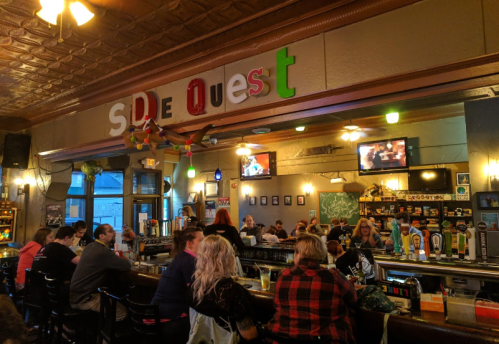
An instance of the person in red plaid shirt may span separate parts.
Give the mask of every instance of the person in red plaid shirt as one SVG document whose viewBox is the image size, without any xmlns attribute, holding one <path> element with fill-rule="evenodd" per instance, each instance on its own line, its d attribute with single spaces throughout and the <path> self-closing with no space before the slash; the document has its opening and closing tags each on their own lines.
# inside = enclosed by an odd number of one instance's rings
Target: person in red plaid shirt
<svg viewBox="0 0 499 344">
<path fill-rule="evenodd" d="M 335 269 L 324 269 L 320 265 L 327 255 L 327 248 L 319 236 L 304 234 L 298 238 L 295 248 L 294 259 L 295 266 L 284 270 L 278 278 L 274 300 L 276 311 L 273 319 L 269 322 L 268 329 L 271 333 L 283 337 L 307 340 L 320 339 L 320 343 L 355 343 L 353 332 L 354 322 L 353 315 L 357 300 L 355 288 L 342 273 Z"/>
</svg>

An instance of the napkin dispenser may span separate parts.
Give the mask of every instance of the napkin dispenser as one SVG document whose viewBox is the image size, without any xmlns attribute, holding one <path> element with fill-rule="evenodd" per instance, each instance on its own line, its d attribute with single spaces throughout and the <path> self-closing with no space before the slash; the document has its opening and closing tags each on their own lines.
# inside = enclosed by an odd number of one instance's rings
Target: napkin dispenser
<svg viewBox="0 0 499 344">
<path fill-rule="evenodd" d="M 256 237 L 254 236 L 244 236 L 242 239 L 244 244 L 247 246 L 255 246 L 257 244 Z"/>
</svg>

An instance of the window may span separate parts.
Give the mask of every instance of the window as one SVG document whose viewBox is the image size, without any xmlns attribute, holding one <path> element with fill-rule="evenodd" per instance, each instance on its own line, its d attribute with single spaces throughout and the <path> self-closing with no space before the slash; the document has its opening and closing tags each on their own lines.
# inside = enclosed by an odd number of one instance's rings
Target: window
<svg viewBox="0 0 499 344">
<path fill-rule="evenodd" d="M 155 195 L 159 194 L 158 186 L 158 173 L 150 172 L 135 171 L 133 177 L 133 194 L 150 195 Z"/>
<path fill-rule="evenodd" d="M 123 189 L 124 175 L 123 171 L 105 171 L 95 177 L 95 182 L 86 182 L 86 176 L 81 172 L 72 172 L 72 180 L 66 201 L 66 213 L 65 224 L 70 226 L 77 221 L 82 220 L 86 222 L 88 229 L 93 231 L 99 224 L 109 223 L 117 231 L 121 231 L 123 224 Z"/>
</svg>

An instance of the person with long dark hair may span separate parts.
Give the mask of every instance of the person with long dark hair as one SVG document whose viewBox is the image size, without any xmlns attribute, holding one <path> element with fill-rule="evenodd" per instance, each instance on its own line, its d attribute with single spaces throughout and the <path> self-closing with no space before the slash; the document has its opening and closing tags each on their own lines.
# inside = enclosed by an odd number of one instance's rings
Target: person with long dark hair
<svg viewBox="0 0 499 344">
<path fill-rule="evenodd" d="M 38 251 L 44 246 L 54 241 L 53 231 L 49 228 L 40 228 L 35 234 L 30 242 L 29 242 L 20 250 L 19 255 L 19 259 L 17 271 L 16 282 L 16 289 L 20 290 L 24 289 L 25 279 L 25 270 L 31 268 L 33 263 L 34 258 Z"/>
<path fill-rule="evenodd" d="M 212 225 L 207 226 L 204 232 L 205 236 L 216 234 L 223 236 L 225 238 L 233 245 L 235 244 L 238 250 L 243 250 L 245 246 L 237 230 L 233 225 L 231 218 L 228 211 L 224 208 L 222 208 L 217 211 L 215 219 Z"/>
<path fill-rule="evenodd" d="M 189 312 L 189 302 L 186 296 L 187 291 L 192 281 L 192 277 L 195 271 L 196 257 L 199 246 L 204 237 L 201 228 L 189 227 L 182 231 L 178 230 L 174 231 L 174 244 L 178 252 L 172 262 L 162 274 L 154 297 L 152 303 L 159 303 L 160 315 L 164 320 L 162 323 L 162 331 L 169 343 L 180 343 L 184 344 L 188 341 L 190 325 L 188 316 Z"/>
</svg>

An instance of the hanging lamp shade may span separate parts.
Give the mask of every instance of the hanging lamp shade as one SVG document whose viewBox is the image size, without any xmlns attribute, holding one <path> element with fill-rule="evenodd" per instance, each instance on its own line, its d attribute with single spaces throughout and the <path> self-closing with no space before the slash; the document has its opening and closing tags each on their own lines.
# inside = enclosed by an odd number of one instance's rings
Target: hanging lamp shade
<svg viewBox="0 0 499 344">
<path fill-rule="evenodd" d="M 54 25 L 57 25 L 57 19 L 58 15 L 62 13 L 64 9 L 64 0 L 39 0 L 42 7 L 40 11 L 36 13 L 40 18 Z"/>
<path fill-rule="evenodd" d="M 214 175 L 214 179 L 217 181 L 220 181 L 222 178 L 222 170 L 221 172 L 220 168 L 217 168 Z"/>
<path fill-rule="evenodd" d="M 195 176 L 195 170 L 193 166 L 190 166 L 187 172 L 188 179 L 189 178 L 194 178 Z"/>
<path fill-rule="evenodd" d="M 70 4 L 70 10 L 76 21 L 78 25 L 79 26 L 83 25 L 94 17 L 94 14 L 82 3 L 78 1 L 77 1 Z"/>
</svg>

